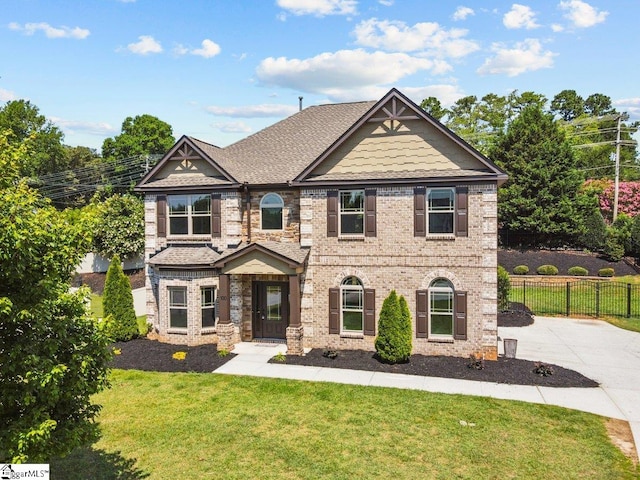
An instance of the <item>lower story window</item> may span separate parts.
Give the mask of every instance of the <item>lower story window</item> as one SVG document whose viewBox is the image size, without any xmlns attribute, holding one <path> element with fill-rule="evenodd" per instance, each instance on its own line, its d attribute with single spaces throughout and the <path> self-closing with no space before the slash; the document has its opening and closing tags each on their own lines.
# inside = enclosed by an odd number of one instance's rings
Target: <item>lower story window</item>
<svg viewBox="0 0 640 480">
<path fill-rule="evenodd" d="M 344 279 L 341 284 L 341 306 L 342 328 L 343 332 L 355 333 L 363 331 L 363 287 L 361 282 L 357 277 L 351 276 Z"/>
<path fill-rule="evenodd" d="M 454 319 L 454 308 L 453 310 L 454 299 L 453 286 L 447 279 L 440 278 L 433 281 L 429 288 L 429 335 L 432 337 L 453 337 L 454 329 L 453 321 Z"/>
<path fill-rule="evenodd" d="M 187 329 L 187 291 L 186 287 L 169 287 L 169 324 L 170 328 L 180 328 Z"/>
<path fill-rule="evenodd" d="M 202 328 L 210 328 L 215 326 L 215 287 L 201 287 L 201 308 Z"/>
</svg>

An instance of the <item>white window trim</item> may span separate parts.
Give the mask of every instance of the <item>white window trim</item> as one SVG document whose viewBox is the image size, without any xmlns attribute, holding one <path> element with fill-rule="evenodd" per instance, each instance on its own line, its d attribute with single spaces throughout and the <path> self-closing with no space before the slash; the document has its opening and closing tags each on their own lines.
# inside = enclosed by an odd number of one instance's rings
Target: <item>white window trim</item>
<svg viewBox="0 0 640 480">
<path fill-rule="evenodd" d="M 455 236 L 456 195 L 456 191 L 454 187 L 434 187 L 432 188 L 427 188 L 425 197 L 426 207 L 426 237 L 450 237 Z M 453 196 L 452 208 L 448 210 L 436 210 L 432 212 L 429 203 L 429 193 L 436 190 L 448 190 L 452 192 Z M 452 228 L 451 232 L 430 233 L 430 217 L 431 213 L 452 213 Z"/>
<path fill-rule="evenodd" d="M 364 335 L 364 287 L 360 278 L 356 277 L 360 285 L 345 285 L 341 282 L 340 289 L 340 331 L 342 336 L 353 336 L 359 338 Z M 359 330 L 346 330 L 344 327 L 343 314 L 345 311 L 352 312 L 360 312 L 362 317 L 362 328 Z M 361 304 L 361 308 L 357 309 L 349 308 L 345 309 L 343 291 L 356 291 L 360 293 Z M 352 277 L 345 277 L 342 282 L 343 282 L 347 279 Z"/>
<path fill-rule="evenodd" d="M 205 285 L 200 287 L 201 302 L 200 303 L 200 328 L 202 333 L 214 333 L 216 326 L 217 311 L 216 307 L 217 297 L 217 290 L 215 286 L 211 285 Z M 214 313 L 214 326 L 204 326 L 202 313 L 205 308 L 208 309 L 212 309 Z M 213 289 L 213 303 L 209 306 L 202 306 L 202 295 L 204 289 Z"/>
<path fill-rule="evenodd" d="M 209 233 L 193 233 L 193 219 L 200 217 L 209 217 L 209 224 L 211 226 L 212 209 L 210 194 L 202 193 L 194 193 L 192 194 L 181 194 L 167 195 L 166 209 L 167 221 L 167 226 L 168 236 L 184 238 L 189 237 L 201 237 L 210 238 L 212 234 L 211 227 L 209 227 L 210 231 Z M 171 214 L 170 197 L 185 196 L 187 197 L 187 211 L 186 215 L 180 214 L 179 215 Z M 192 213 L 193 202 L 192 197 L 203 197 L 209 196 L 209 214 Z M 185 234 L 171 232 L 171 217 L 176 218 L 187 218 L 187 228 L 188 232 Z"/>
<path fill-rule="evenodd" d="M 366 198 L 364 189 L 352 189 L 348 190 L 340 190 L 338 196 L 338 236 L 344 238 L 365 238 L 365 223 L 366 217 L 365 208 Z M 342 201 L 343 194 L 351 194 L 354 192 L 362 192 L 363 202 L 362 211 L 343 212 Z M 357 215 L 361 214 L 363 219 L 362 224 L 362 233 L 342 233 L 342 215 Z"/>
<path fill-rule="evenodd" d="M 168 329 L 169 333 L 174 332 L 185 333 L 188 329 L 189 324 L 188 305 L 188 290 L 186 286 L 167 286 L 167 296 L 168 294 L 167 303 L 168 313 L 167 317 L 168 323 Z M 186 327 L 180 327 L 172 326 L 171 321 L 171 312 L 173 309 L 186 311 L 187 325 Z M 186 304 L 177 306 L 172 305 L 172 290 L 177 290 L 180 289 L 184 291 L 185 299 Z"/>
<path fill-rule="evenodd" d="M 284 219 L 284 207 L 285 207 L 283 198 L 277 193 L 273 192 L 269 192 L 262 197 L 259 208 L 260 212 L 260 229 L 267 232 L 280 232 L 284 231 L 285 224 Z M 262 208 L 275 208 L 277 207 L 281 208 L 281 222 L 282 228 L 278 229 L 267 229 L 263 228 L 262 215 Z M 265 205 L 265 198 L 270 195 L 276 196 L 280 199 L 280 204 L 276 205 L 275 203 L 269 203 Z"/>
<path fill-rule="evenodd" d="M 455 327 L 454 322 L 454 306 L 455 296 L 453 286 L 451 285 L 448 287 L 429 287 L 428 290 L 428 338 L 433 339 L 445 339 L 449 340 L 454 338 L 454 331 Z M 451 312 L 435 312 L 441 315 L 450 314 L 451 320 L 451 334 L 436 334 L 432 333 L 431 325 L 432 309 L 432 293 L 448 293 L 451 297 Z M 452 283 L 448 280 L 447 280 L 450 284 Z"/>
</svg>

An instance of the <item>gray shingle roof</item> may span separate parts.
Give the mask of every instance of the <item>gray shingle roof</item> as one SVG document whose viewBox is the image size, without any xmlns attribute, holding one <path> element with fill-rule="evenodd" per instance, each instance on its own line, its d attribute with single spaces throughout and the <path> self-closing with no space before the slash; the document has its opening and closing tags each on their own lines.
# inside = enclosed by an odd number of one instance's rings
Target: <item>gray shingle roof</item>
<svg viewBox="0 0 640 480">
<path fill-rule="evenodd" d="M 432 179 L 462 177 L 493 177 L 494 173 L 484 170 L 460 170 L 462 169 L 438 170 L 420 170 L 402 171 L 380 172 L 327 173 L 322 175 L 310 176 L 304 183 L 309 184 L 315 181 L 320 182 L 343 181 L 392 180 L 399 180 Z"/>
<path fill-rule="evenodd" d="M 211 266 L 216 260 L 220 258 L 220 254 L 215 251 L 209 246 L 171 246 L 161 251 L 149 259 L 149 264 L 157 266 L 178 266 L 182 268 L 190 266 Z"/>
<path fill-rule="evenodd" d="M 285 184 L 293 179 L 306 167 L 326 150 L 374 105 L 375 101 L 312 106 L 227 147 L 222 149 L 190 137 L 193 142 L 239 182 L 247 182 L 251 184 Z"/>
<path fill-rule="evenodd" d="M 298 264 L 304 263 L 309 253 L 309 249 L 301 247 L 299 243 L 291 242 L 259 241 L 258 242 L 246 243 L 240 243 L 237 248 L 225 250 L 221 255 L 219 259 L 221 260 L 231 255 L 237 254 L 243 250 L 255 245 L 262 247 L 290 260 Z"/>
</svg>

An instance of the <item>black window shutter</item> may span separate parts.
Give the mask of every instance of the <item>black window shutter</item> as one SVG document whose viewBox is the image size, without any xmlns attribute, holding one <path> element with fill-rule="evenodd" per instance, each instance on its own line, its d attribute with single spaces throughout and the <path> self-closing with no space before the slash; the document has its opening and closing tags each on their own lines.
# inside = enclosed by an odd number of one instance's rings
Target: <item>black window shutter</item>
<svg viewBox="0 0 640 480">
<path fill-rule="evenodd" d="M 338 191 L 327 191 L 327 237 L 337 237 L 338 235 L 339 208 L 338 201 Z"/>
<path fill-rule="evenodd" d="M 456 291 L 454 294 L 454 339 L 461 340 L 467 340 L 467 292 L 460 292 Z"/>
<path fill-rule="evenodd" d="M 369 189 L 365 191 L 365 236 L 370 237 L 376 237 L 376 189 Z"/>
<path fill-rule="evenodd" d="M 212 237 L 219 238 L 221 237 L 221 194 L 211 194 L 211 227 Z"/>
<path fill-rule="evenodd" d="M 416 290 L 416 338 L 428 338 L 428 290 Z"/>
<path fill-rule="evenodd" d="M 416 187 L 414 190 L 414 236 L 426 236 L 426 187 Z"/>
<path fill-rule="evenodd" d="M 456 190 L 456 223 L 456 236 L 464 237 L 468 236 L 468 187 L 458 187 Z"/>
<path fill-rule="evenodd" d="M 341 308 L 340 295 L 340 288 L 329 288 L 329 334 L 340 334 L 340 312 Z"/>
<path fill-rule="evenodd" d="M 374 336 L 375 334 L 375 289 L 364 289 L 364 335 Z"/>
<path fill-rule="evenodd" d="M 156 200 L 157 220 L 157 237 L 167 237 L 167 214 L 166 195 L 158 195 Z"/>
</svg>

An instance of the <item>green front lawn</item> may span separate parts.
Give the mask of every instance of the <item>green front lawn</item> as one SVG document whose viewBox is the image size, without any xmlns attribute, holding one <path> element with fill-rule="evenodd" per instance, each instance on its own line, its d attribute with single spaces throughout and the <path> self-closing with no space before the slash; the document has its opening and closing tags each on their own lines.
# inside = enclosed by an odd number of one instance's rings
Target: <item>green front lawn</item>
<svg viewBox="0 0 640 480">
<path fill-rule="evenodd" d="M 355 479 L 382 478 L 405 479 L 512 479 L 516 478 L 573 479 L 637 479 L 637 470 L 607 438 L 604 417 L 548 406 L 457 395 L 436 394 L 407 390 L 209 374 L 177 374 L 114 370 L 111 389 L 96 396 L 96 401 L 104 406 L 99 419 L 103 438 L 90 448 L 76 450 L 69 458 L 51 460 L 52 479 L 123 478 L 255 479 Z"/>
</svg>

